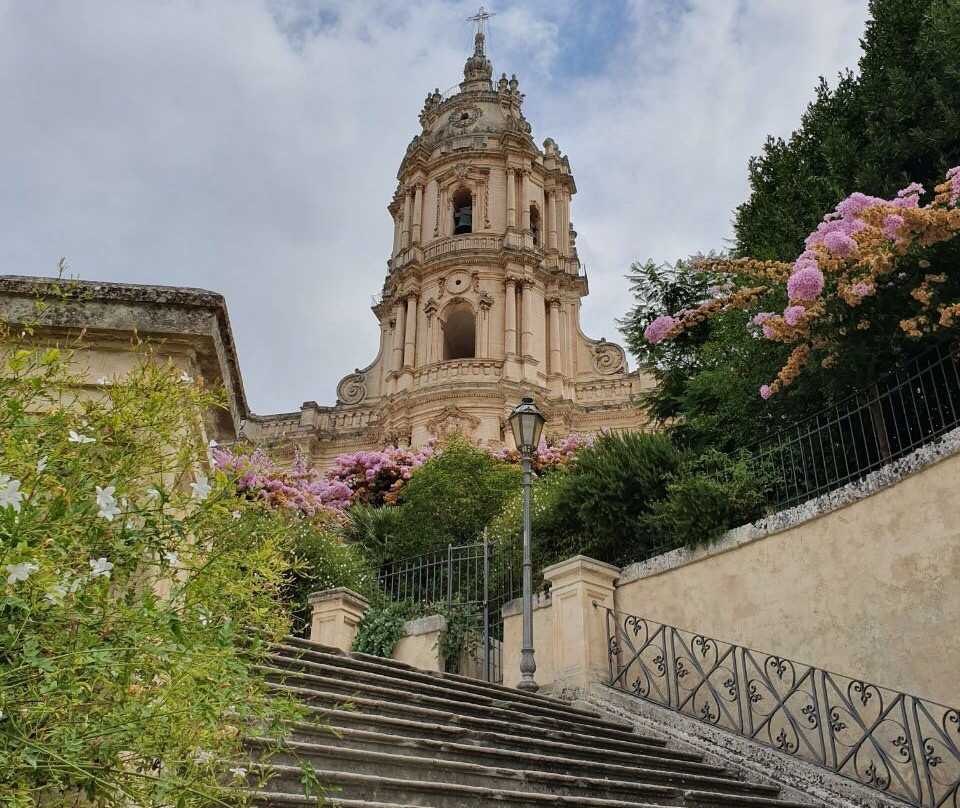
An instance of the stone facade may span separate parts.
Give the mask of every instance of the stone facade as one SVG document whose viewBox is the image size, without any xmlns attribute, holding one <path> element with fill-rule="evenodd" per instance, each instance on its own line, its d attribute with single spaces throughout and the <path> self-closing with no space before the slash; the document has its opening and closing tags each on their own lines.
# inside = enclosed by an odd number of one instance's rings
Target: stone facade
<svg viewBox="0 0 960 808">
<path fill-rule="evenodd" d="M 618 344 L 587 338 L 580 329 L 578 312 L 589 287 L 577 255 L 569 207 L 576 188 L 569 162 L 551 138 L 539 149 L 531 138 L 516 77 L 492 82 L 493 67 L 484 54 L 484 35 L 479 33 L 458 91 L 444 98 L 437 90 L 428 95 L 420 115 L 422 130 L 409 145 L 398 172 L 399 185 L 388 208 L 394 224 L 393 248 L 383 289 L 372 308 L 380 327 L 380 352 L 371 364 L 345 377 L 338 386 L 336 406 L 324 407 L 308 401 L 299 412 L 250 418 L 243 433 L 249 440 L 299 449 L 321 467 L 343 452 L 392 444 L 418 445 L 456 433 L 495 447 L 511 442 L 506 417 L 524 395 L 532 395 L 548 418 L 548 430 L 555 434 L 643 428 L 644 420 L 632 401 L 654 382 L 643 371 L 628 372 L 624 351 Z"/>
</svg>

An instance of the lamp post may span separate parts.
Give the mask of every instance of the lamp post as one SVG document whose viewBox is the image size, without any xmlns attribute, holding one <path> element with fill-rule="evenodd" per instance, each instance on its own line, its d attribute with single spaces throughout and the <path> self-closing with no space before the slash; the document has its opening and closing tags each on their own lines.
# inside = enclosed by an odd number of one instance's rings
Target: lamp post
<svg viewBox="0 0 960 808">
<path fill-rule="evenodd" d="M 533 692 L 539 689 L 533 677 L 536 669 L 533 642 L 532 586 L 530 492 L 532 468 L 532 456 L 539 443 L 545 421 L 544 416 L 529 397 L 524 397 L 520 405 L 514 408 L 509 418 L 516 446 L 522 456 L 523 484 L 523 578 L 522 644 L 520 665 L 521 681 L 517 684 L 518 689 Z"/>
</svg>

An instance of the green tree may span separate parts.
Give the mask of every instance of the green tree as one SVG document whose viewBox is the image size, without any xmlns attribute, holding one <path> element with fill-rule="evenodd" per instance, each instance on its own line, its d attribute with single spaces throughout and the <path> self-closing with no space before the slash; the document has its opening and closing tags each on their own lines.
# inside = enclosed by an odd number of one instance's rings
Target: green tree
<svg viewBox="0 0 960 808">
<path fill-rule="evenodd" d="M 452 440 L 443 450 L 414 472 L 401 493 L 401 503 L 385 549 L 385 560 L 420 554 L 443 549 L 449 544 L 460 545 L 476 541 L 483 529 L 501 509 L 512 492 L 516 491 L 521 483 L 521 472 L 517 467 L 496 460 L 487 452 L 472 446 L 462 440 Z"/>
</svg>

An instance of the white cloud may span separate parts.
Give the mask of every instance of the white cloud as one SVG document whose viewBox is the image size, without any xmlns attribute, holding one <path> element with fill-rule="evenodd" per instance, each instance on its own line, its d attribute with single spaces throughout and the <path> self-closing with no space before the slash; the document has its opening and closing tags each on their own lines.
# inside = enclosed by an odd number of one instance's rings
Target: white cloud
<svg viewBox="0 0 960 808">
<path fill-rule="evenodd" d="M 332 404 L 337 379 L 374 358 L 378 336 L 369 298 L 380 289 L 393 234 L 386 207 L 425 92 L 454 85 L 473 38 L 463 19 L 475 10 L 474 2 L 315 2 L 304 0 L 73 0 L 0 0 L 0 150 L 0 273 L 49 274 L 62 254 L 80 277 L 205 287 L 226 294 L 251 405 L 260 413 L 293 410 L 306 398 Z M 730 212 L 746 195 L 746 163 L 768 132 L 785 134 L 795 126 L 819 76 L 855 66 L 867 0 L 700 0 L 683 6 L 663 0 L 637 0 L 614 39 L 583 45 L 607 51 L 606 68 L 571 78 L 568 63 L 579 32 L 569 22 L 583 8 L 571 3 L 503 3 L 494 21 L 491 48 L 497 72 L 518 73 L 537 141 L 552 135 L 571 159 L 580 191 L 571 210 L 592 285 L 583 316 L 588 333 L 616 337 L 613 321 L 626 307 L 624 272 L 633 259 L 670 259 L 720 245 L 730 235 Z"/>
</svg>

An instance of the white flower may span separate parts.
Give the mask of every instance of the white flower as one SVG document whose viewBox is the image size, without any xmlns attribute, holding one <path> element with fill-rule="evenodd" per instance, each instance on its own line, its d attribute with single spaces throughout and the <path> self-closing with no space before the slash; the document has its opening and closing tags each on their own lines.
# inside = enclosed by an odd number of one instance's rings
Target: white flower
<svg viewBox="0 0 960 808">
<path fill-rule="evenodd" d="M 153 498 L 157 498 L 161 497 L 161 493 L 159 489 L 155 487 L 151 487 L 146 492 L 148 497 L 152 499 Z"/>
<path fill-rule="evenodd" d="M 202 626 L 207 626 L 209 623 L 209 617 L 206 613 L 202 611 L 198 613 L 198 620 Z"/>
<path fill-rule="evenodd" d="M 26 581 L 32 573 L 39 570 L 39 566 L 33 562 L 19 562 L 21 563 L 7 565 L 5 569 L 9 574 L 7 578 L 7 584 L 13 584 L 22 581 Z"/>
<path fill-rule="evenodd" d="M 61 605 L 68 592 L 67 586 L 63 583 L 59 583 L 48 588 L 44 596 L 50 603 L 57 606 Z"/>
<path fill-rule="evenodd" d="M 230 769 L 230 773 L 232 773 L 236 779 L 241 779 L 246 777 L 248 773 L 248 769 L 242 766 L 238 766 Z"/>
<path fill-rule="evenodd" d="M 97 379 L 97 384 L 103 386 L 108 386 L 113 384 L 110 378 L 106 376 L 102 376 Z"/>
<path fill-rule="evenodd" d="M 208 444 L 209 448 L 212 449 L 217 448 L 219 444 L 216 440 L 212 439 L 211 439 Z"/>
<path fill-rule="evenodd" d="M 79 434 L 75 430 L 70 430 L 69 433 L 68 442 L 71 442 L 81 444 L 94 443 L 96 442 L 95 438 Z"/>
<path fill-rule="evenodd" d="M 97 515 L 109 521 L 113 521 L 114 517 L 122 512 L 117 506 L 116 500 L 113 496 L 115 492 L 115 486 L 110 486 L 103 488 L 96 486 L 96 500 L 99 510 Z"/>
<path fill-rule="evenodd" d="M 186 383 L 188 384 L 193 382 L 194 380 L 185 370 L 181 375 L 179 379 L 182 383 Z"/>
<path fill-rule="evenodd" d="M 231 512 L 231 515 L 234 520 L 238 520 L 240 519 L 242 514 L 239 510 L 235 510 Z"/>
<path fill-rule="evenodd" d="M 212 491 L 212 487 L 208 482 L 207 476 L 198 475 L 196 482 L 191 483 L 192 497 L 197 498 L 204 501 Z"/>
<path fill-rule="evenodd" d="M 12 507 L 15 512 L 20 512 L 23 495 L 19 489 L 21 484 L 19 480 L 13 480 L 9 475 L 0 475 L 0 508 Z"/>
<path fill-rule="evenodd" d="M 46 456 L 38 460 L 36 468 L 37 474 L 42 474 L 46 467 L 48 460 Z"/>
<path fill-rule="evenodd" d="M 105 557 L 100 557 L 102 558 L 88 560 L 91 568 L 91 577 L 97 578 L 101 576 L 109 578 L 110 576 L 110 571 L 114 568 L 114 564 L 108 561 Z"/>
<path fill-rule="evenodd" d="M 163 557 L 169 564 L 173 565 L 177 565 L 179 562 L 178 553 L 174 551 L 163 551 Z"/>
</svg>

